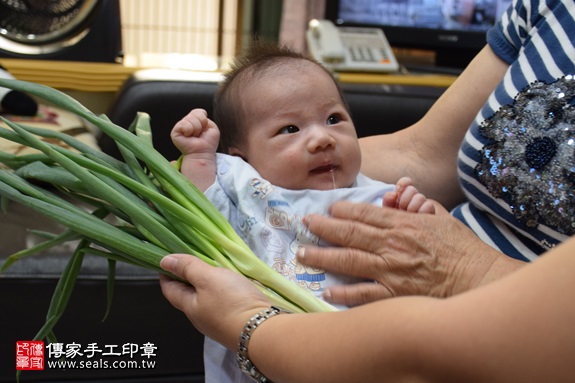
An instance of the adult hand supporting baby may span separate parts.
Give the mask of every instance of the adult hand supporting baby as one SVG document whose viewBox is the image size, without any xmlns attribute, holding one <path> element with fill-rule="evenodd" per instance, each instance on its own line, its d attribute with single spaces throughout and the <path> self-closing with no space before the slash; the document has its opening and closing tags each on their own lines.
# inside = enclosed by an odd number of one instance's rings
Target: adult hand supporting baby
<svg viewBox="0 0 575 383">
<path fill-rule="evenodd" d="M 524 263 L 507 257 L 483 242 L 467 227 L 444 211 L 436 215 L 411 213 L 390 208 L 346 202 L 337 202 L 331 207 L 330 216 L 310 215 L 305 217 L 304 222 L 311 232 L 328 242 L 342 247 L 322 247 L 308 246 L 298 252 L 298 261 L 308 266 L 317 267 L 330 272 L 366 279 L 371 282 L 329 287 L 324 293 L 324 298 L 330 302 L 352 306 L 390 297 L 408 295 L 424 295 L 438 297 L 447 297 L 490 282 L 521 267 Z"/>
</svg>

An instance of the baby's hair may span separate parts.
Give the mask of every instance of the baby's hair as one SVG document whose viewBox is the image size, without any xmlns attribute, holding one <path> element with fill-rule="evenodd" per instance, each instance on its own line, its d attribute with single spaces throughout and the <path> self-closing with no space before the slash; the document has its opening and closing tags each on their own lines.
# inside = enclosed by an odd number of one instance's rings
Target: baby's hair
<svg viewBox="0 0 575 383">
<path fill-rule="evenodd" d="M 245 119 L 243 105 L 242 88 L 256 79 L 262 79 L 268 76 L 273 76 L 284 73 L 287 66 L 295 69 L 302 61 L 311 62 L 325 71 L 334 82 L 344 105 L 349 113 L 349 108 L 339 85 L 331 73 L 322 65 L 316 61 L 294 51 L 286 46 L 263 41 L 254 41 L 243 54 L 237 57 L 231 65 L 230 69 L 225 75 L 215 95 L 213 104 L 214 120 L 220 130 L 221 134 L 219 152 L 228 153 L 231 147 L 237 147 L 243 143 L 242 141 L 245 136 L 243 133 L 245 128 L 242 123 Z"/>
</svg>

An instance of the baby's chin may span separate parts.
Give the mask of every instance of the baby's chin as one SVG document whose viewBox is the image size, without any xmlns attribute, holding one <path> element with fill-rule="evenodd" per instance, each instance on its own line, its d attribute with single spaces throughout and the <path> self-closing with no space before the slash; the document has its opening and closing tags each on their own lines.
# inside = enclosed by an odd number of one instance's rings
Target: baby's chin
<svg viewBox="0 0 575 383">
<path fill-rule="evenodd" d="M 266 178 L 271 184 L 285 189 L 294 190 L 331 190 L 352 187 L 355 181 L 355 177 L 352 177 L 340 171 L 333 172 L 311 173 L 304 177 L 280 177 L 273 177 Z"/>
<path fill-rule="evenodd" d="M 353 180 L 349 180 L 342 172 L 335 171 L 312 177 L 309 181 L 308 189 L 321 190 L 331 190 L 343 188 L 348 188 L 352 186 L 354 182 L 355 178 Z"/>
<path fill-rule="evenodd" d="M 284 185 L 276 183 L 277 186 L 292 190 L 320 190 L 324 191 L 351 187 L 353 183 L 347 184 L 341 184 L 337 182 L 337 180 L 334 184 L 333 180 L 320 180 L 322 181 L 314 180 L 313 182 L 309 182 L 302 185 L 296 185 L 298 186 L 290 185 Z"/>
</svg>

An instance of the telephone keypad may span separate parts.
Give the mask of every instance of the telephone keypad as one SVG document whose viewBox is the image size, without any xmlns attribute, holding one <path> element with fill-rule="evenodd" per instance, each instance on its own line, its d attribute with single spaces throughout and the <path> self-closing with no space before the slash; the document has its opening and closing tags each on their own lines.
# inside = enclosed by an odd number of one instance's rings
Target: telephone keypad
<svg viewBox="0 0 575 383">
<path fill-rule="evenodd" d="M 346 48 L 346 55 L 350 61 L 359 65 L 363 63 L 370 65 L 371 64 L 375 65 L 389 63 L 391 64 L 393 60 L 391 58 L 390 48 L 382 38 L 382 33 L 376 29 L 349 27 L 340 27 L 341 32 L 340 36 L 343 44 Z"/>
</svg>

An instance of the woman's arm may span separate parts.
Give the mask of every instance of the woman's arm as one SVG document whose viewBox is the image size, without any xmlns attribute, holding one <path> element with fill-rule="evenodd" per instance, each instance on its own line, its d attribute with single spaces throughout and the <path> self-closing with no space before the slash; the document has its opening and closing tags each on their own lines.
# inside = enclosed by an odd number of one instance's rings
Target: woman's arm
<svg viewBox="0 0 575 383">
<path fill-rule="evenodd" d="M 360 139 L 363 159 L 362 170 L 369 177 L 393 184 L 402 176 L 408 176 L 412 178 L 416 187 L 429 198 L 437 200 L 449 209 L 463 198 L 457 180 L 456 158 L 459 148 L 465 134 L 476 115 L 502 78 L 508 66 L 486 46 L 436 102 L 421 120 L 409 127 L 392 134 L 367 137 Z"/>
<path fill-rule="evenodd" d="M 575 319 L 575 308 L 570 292 L 575 290 L 575 240 L 571 239 L 539 259 L 507 277 L 472 291 L 446 299 L 407 297 L 381 301 L 336 313 L 278 315 L 264 322 L 252 335 L 249 346 L 249 356 L 258 369 L 274 382 L 451 382 L 571 381 L 575 371 L 572 358 L 575 353 L 575 332 L 571 329 Z M 167 298 L 187 315 L 198 330 L 236 352 L 239 332 L 247 320 L 255 313 L 267 307 L 269 303 L 248 280 L 226 270 L 212 267 L 190 256 L 177 255 L 162 263 L 167 270 L 190 281 L 194 288 L 162 276 L 162 289 Z"/>
<path fill-rule="evenodd" d="M 258 368 L 276 382 L 384 382 L 491 382 L 550 381 L 556 382 L 572 380 L 575 369 L 571 359 L 575 353 L 575 333 L 571 327 L 575 317 L 575 306 L 569 293 L 575 289 L 575 256 L 575 241 L 571 240 L 532 264 L 502 280 L 473 291 L 444 300 L 419 297 L 400 298 L 378 302 L 335 314 L 280 316 L 271 320 L 255 332 L 250 345 L 252 360 Z"/>
</svg>

